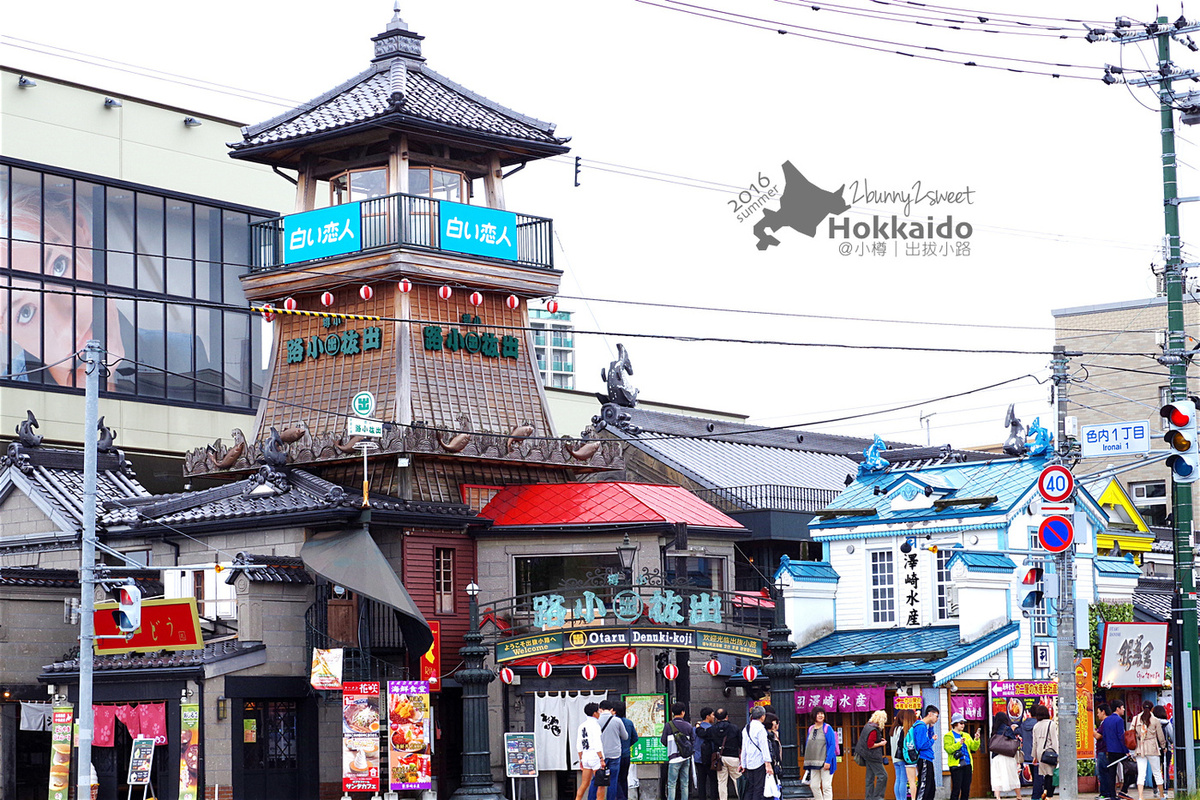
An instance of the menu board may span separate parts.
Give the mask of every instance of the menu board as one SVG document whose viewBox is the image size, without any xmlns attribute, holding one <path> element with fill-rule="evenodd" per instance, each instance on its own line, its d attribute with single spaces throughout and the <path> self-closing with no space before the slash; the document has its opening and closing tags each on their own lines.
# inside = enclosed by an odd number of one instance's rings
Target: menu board
<svg viewBox="0 0 1200 800">
<path fill-rule="evenodd" d="M 376 682 L 344 682 L 343 687 L 343 790 L 347 792 L 356 791 L 378 792 L 379 788 L 379 733 L 380 725 L 379 696 L 380 684 Z"/>
<path fill-rule="evenodd" d="M 138 736 L 133 741 L 127 778 L 127 782 L 130 786 L 137 785 L 148 785 L 150 781 L 152 764 L 154 754 L 155 742 L 154 738 Z"/>
<path fill-rule="evenodd" d="M 181 714 L 179 782 L 179 800 L 196 800 L 198 783 L 199 733 L 198 729 L 200 712 L 198 704 L 186 703 L 180 705 Z"/>
<path fill-rule="evenodd" d="M 430 749 L 431 731 L 429 682 L 423 681 L 388 681 L 389 763 L 389 790 L 419 790 L 432 788 Z"/>
<path fill-rule="evenodd" d="M 538 774 L 534 734 L 530 732 L 510 732 L 504 734 L 505 748 L 506 777 L 513 778 L 536 778 Z"/>
<path fill-rule="evenodd" d="M 628 694 L 621 696 L 627 706 L 626 717 L 632 721 L 639 737 L 631 748 L 630 763 L 662 763 L 667 761 L 667 747 L 659 740 L 666 722 L 667 694 L 646 694 L 642 695 Z"/>
<path fill-rule="evenodd" d="M 49 789 L 48 800 L 67 800 L 70 792 L 70 768 L 72 753 L 73 706 L 56 706 L 53 710 Z"/>
</svg>

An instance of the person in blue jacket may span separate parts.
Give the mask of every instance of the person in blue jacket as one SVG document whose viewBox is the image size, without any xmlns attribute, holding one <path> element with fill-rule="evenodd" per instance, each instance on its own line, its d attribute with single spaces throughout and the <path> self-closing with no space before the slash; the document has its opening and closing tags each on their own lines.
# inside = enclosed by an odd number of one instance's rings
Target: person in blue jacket
<svg viewBox="0 0 1200 800">
<path fill-rule="evenodd" d="M 810 785 L 815 800 L 833 800 L 832 787 L 832 777 L 837 767 L 837 737 L 832 727 L 825 722 L 825 711 L 818 707 L 814 712 L 814 724 L 808 728 L 804 748 L 804 768 L 809 771 Z"/>
<path fill-rule="evenodd" d="M 927 705 L 923 718 L 915 724 L 913 732 L 913 741 L 918 753 L 917 768 L 917 787 L 912 800 L 934 800 L 936 790 L 934 761 L 937 738 L 935 728 L 940 712 L 935 705 Z"/>
<path fill-rule="evenodd" d="M 630 758 L 632 745 L 638 741 L 639 736 L 633 722 L 626 717 L 627 707 L 625 701 L 618 701 L 614 703 L 616 715 L 624 726 L 628 734 L 628 738 L 622 741 L 622 748 L 621 763 L 617 785 L 618 795 L 617 800 L 626 800 L 628 789 L 628 775 L 630 763 Z"/>
</svg>

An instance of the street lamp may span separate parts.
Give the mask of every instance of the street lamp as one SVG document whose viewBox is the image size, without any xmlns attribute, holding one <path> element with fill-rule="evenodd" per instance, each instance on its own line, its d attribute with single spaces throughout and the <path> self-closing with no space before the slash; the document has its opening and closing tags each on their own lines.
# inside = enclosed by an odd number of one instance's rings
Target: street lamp
<svg viewBox="0 0 1200 800">
<path fill-rule="evenodd" d="M 631 544 L 628 532 L 625 532 L 622 544 L 618 545 L 616 548 L 623 571 L 631 573 L 633 569 L 634 563 L 638 549 L 637 545 Z"/>
<path fill-rule="evenodd" d="M 786 623 L 783 592 L 785 587 L 782 571 L 772 587 L 774 606 L 773 626 L 768 632 L 768 648 L 772 659 L 762 667 L 770 682 L 771 702 L 780 718 L 779 735 L 782 752 L 782 764 L 779 780 L 782 798 L 798 798 L 803 796 L 801 787 L 797 745 L 797 728 L 795 694 L 795 679 L 800 667 L 792 661 L 795 645 L 790 639 L 791 632 Z"/>
<path fill-rule="evenodd" d="M 469 631 L 464 637 L 465 645 L 460 650 L 464 665 L 454 676 L 462 687 L 463 727 L 462 781 L 451 798 L 479 800 L 502 800 L 503 795 L 492 780 L 489 740 L 489 715 L 488 684 L 496 677 L 484 664 L 488 651 L 482 643 L 483 637 L 480 631 L 478 604 L 479 586 L 473 582 L 464 589 L 469 598 Z"/>
</svg>

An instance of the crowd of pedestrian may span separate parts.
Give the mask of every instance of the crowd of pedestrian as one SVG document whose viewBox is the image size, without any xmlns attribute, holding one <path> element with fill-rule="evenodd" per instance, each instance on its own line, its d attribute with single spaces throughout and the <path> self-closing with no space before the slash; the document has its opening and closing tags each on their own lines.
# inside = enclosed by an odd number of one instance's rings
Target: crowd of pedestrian
<svg viewBox="0 0 1200 800">
<path fill-rule="evenodd" d="M 1097 707 L 1096 754 L 1099 800 L 1114 800 L 1133 797 L 1129 792 L 1136 786 L 1138 800 L 1145 800 L 1145 791 L 1148 775 L 1151 779 L 1155 798 L 1165 798 L 1164 774 L 1168 774 L 1174 738 L 1173 724 L 1168 720 L 1165 707 L 1143 701 L 1141 712 L 1128 721 L 1124 702 L 1117 698 L 1112 704 L 1100 703 Z"/>
</svg>

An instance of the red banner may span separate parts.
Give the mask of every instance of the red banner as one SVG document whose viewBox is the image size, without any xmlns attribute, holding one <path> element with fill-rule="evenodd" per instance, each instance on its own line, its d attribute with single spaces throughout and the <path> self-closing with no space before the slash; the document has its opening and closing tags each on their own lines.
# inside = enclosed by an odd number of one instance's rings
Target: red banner
<svg viewBox="0 0 1200 800">
<path fill-rule="evenodd" d="M 114 654 L 118 653 L 193 650 L 203 648 L 203 644 L 195 599 L 191 598 L 146 600 L 141 603 L 141 627 L 127 639 L 118 628 L 111 612 L 117 608 L 117 603 L 98 603 L 94 617 L 96 639 L 95 651 L 100 654 Z M 117 638 L 99 638 L 105 636 Z"/>
<path fill-rule="evenodd" d="M 429 691 L 435 692 L 440 690 L 441 657 L 440 621 L 433 621 L 429 623 L 433 638 L 433 642 L 428 652 L 420 660 L 420 680 L 428 683 Z"/>
</svg>

